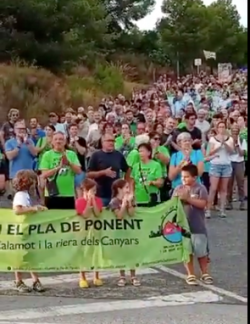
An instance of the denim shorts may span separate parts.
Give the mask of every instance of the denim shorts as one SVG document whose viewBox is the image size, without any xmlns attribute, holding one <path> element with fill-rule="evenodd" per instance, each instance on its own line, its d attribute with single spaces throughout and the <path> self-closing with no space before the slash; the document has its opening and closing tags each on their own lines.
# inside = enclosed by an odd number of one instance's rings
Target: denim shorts
<svg viewBox="0 0 250 324">
<path fill-rule="evenodd" d="M 198 258 L 202 258 L 203 257 L 208 256 L 209 252 L 208 243 L 208 239 L 206 234 L 191 234 L 191 240 L 193 255 Z"/>
<path fill-rule="evenodd" d="M 211 162 L 210 166 L 209 175 L 212 176 L 219 178 L 230 178 L 232 174 L 232 168 L 231 164 L 212 164 Z"/>
</svg>

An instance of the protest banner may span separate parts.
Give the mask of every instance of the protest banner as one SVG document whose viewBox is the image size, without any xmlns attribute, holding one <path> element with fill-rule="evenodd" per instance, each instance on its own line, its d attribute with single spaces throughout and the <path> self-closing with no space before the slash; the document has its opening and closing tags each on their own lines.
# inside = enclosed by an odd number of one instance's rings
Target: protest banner
<svg viewBox="0 0 250 324">
<path fill-rule="evenodd" d="M 218 66 L 218 78 L 220 82 L 228 82 L 232 71 L 232 67 L 231 63 L 219 63 Z"/>
<path fill-rule="evenodd" d="M 100 216 L 86 219 L 76 215 L 74 210 L 51 210 L 30 215 L 16 216 L 12 210 L 0 209 L 0 271 L 12 271 L 19 270 L 24 271 L 51 272 L 111 269 L 130 269 L 164 263 L 173 264 L 189 260 L 190 251 L 190 235 L 187 220 L 181 203 L 178 198 L 172 198 L 169 202 L 150 208 L 137 208 L 133 217 L 127 216 L 120 220 L 109 210 L 104 210 Z"/>
</svg>

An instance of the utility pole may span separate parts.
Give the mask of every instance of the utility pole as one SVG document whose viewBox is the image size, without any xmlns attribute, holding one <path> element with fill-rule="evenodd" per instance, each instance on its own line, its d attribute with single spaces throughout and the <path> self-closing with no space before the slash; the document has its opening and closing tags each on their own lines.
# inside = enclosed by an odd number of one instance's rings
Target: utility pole
<svg viewBox="0 0 250 324">
<path fill-rule="evenodd" d="M 179 56 L 179 52 L 177 52 L 177 59 L 176 66 L 177 78 L 179 78 L 180 74 L 180 67 Z"/>
</svg>

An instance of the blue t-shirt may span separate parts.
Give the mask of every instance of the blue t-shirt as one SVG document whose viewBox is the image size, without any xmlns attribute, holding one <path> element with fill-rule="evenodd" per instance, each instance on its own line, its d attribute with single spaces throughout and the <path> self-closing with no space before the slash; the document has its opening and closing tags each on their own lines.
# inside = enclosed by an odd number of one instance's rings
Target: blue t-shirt
<svg viewBox="0 0 250 324">
<path fill-rule="evenodd" d="M 10 160 L 9 167 L 9 173 L 10 179 L 13 179 L 18 171 L 23 170 L 33 169 L 34 156 L 31 154 L 26 144 L 22 143 L 20 148 L 18 154 L 14 159 Z M 18 145 L 16 138 L 13 138 L 6 141 L 5 146 L 5 150 L 6 152 L 13 151 Z M 34 145 L 33 141 L 30 139 L 28 140 Z"/>
<path fill-rule="evenodd" d="M 205 163 L 204 161 L 204 172 L 209 173 L 210 167 L 210 163 L 211 165 L 210 161 L 206 161 Z M 207 156 L 208 155 L 210 151 L 210 146 L 208 142 L 207 145 L 204 146 Z"/>
<path fill-rule="evenodd" d="M 35 136 L 31 136 L 31 138 L 35 145 L 36 145 L 39 139 L 44 137 L 46 136 L 45 132 L 41 129 L 37 129 L 36 132 Z"/>
<path fill-rule="evenodd" d="M 200 150 L 192 150 L 190 154 L 190 160 L 192 164 L 196 165 L 200 162 L 204 161 L 204 157 L 202 151 Z M 171 156 L 170 162 L 170 166 L 177 166 L 182 162 L 185 157 L 183 153 L 180 151 L 178 151 Z M 182 184 L 181 174 L 178 174 L 174 180 L 172 180 L 172 187 L 173 189 Z M 200 182 L 200 178 L 198 176 L 197 178 L 198 182 Z"/>
</svg>

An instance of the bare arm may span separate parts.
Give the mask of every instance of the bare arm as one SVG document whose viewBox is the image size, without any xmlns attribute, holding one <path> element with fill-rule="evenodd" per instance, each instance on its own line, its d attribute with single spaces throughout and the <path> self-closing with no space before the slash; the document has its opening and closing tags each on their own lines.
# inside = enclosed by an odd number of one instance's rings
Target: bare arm
<svg viewBox="0 0 250 324">
<path fill-rule="evenodd" d="M 127 206 L 124 204 L 123 203 L 120 209 L 118 209 L 114 210 L 114 213 L 118 219 L 123 219 L 124 215 L 125 215 L 127 210 Z"/>
<path fill-rule="evenodd" d="M 198 171 L 198 175 L 201 176 L 204 172 L 204 163 L 205 162 L 201 161 L 199 163 L 198 161 L 197 167 Z"/>
<path fill-rule="evenodd" d="M 174 180 L 178 175 L 181 172 L 182 168 L 182 164 L 180 164 L 177 166 L 170 165 L 168 175 L 170 181 Z"/>
<path fill-rule="evenodd" d="M 75 164 L 69 163 L 70 168 L 72 169 L 75 174 L 80 174 L 82 171 L 81 166 Z"/>
<path fill-rule="evenodd" d="M 227 141 L 226 141 L 223 143 L 225 147 L 225 148 L 229 154 L 233 154 L 235 149 L 234 140 L 233 141 L 232 137 Z"/>
<path fill-rule="evenodd" d="M 53 177 L 56 173 L 60 171 L 61 167 L 62 166 L 59 166 L 53 169 L 43 170 L 41 170 L 42 174 L 42 175 L 45 179 Z"/>
<path fill-rule="evenodd" d="M 196 198 L 192 198 L 190 197 L 186 199 L 186 202 L 191 205 L 195 207 L 200 209 L 204 209 L 205 208 L 207 204 L 207 200 Z"/>
<path fill-rule="evenodd" d="M 20 206 L 17 206 L 13 207 L 13 209 L 16 215 L 32 214 L 37 212 L 39 210 L 35 207 L 26 207 Z"/>
<path fill-rule="evenodd" d="M 31 143 L 28 143 L 27 146 L 28 149 L 31 154 L 31 155 L 36 156 L 37 154 L 37 150 L 35 146 Z"/>
<path fill-rule="evenodd" d="M 0 130 L 0 142 L 3 148 L 4 148 L 5 144 L 4 135 L 4 131 L 2 130 Z"/>
<path fill-rule="evenodd" d="M 220 150 L 222 145 L 221 145 L 216 148 L 215 149 L 215 145 L 214 144 L 210 144 L 210 149 L 209 156 L 212 156 Z"/>
<path fill-rule="evenodd" d="M 17 158 L 17 156 L 19 152 L 19 148 L 16 148 L 11 151 L 7 151 L 6 153 L 6 156 L 8 160 L 13 160 L 16 156 Z"/>
<path fill-rule="evenodd" d="M 93 209 L 95 217 L 98 217 L 101 213 L 101 212 L 97 205 L 95 197 L 94 196 L 92 200 L 93 202 Z"/>
<path fill-rule="evenodd" d="M 75 145 L 75 147 L 77 151 L 78 152 L 82 155 L 84 155 L 86 152 L 86 148 L 82 147 L 76 140 Z"/>
<path fill-rule="evenodd" d="M 98 178 L 102 176 L 105 176 L 106 174 L 106 170 L 102 170 L 100 171 L 91 171 L 87 172 L 87 176 L 90 178 L 94 179 Z"/>
<path fill-rule="evenodd" d="M 150 184 L 158 188 L 161 188 L 163 184 L 163 180 L 164 179 L 160 178 L 159 179 L 151 181 L 150 180 Z"/>
</svg>

